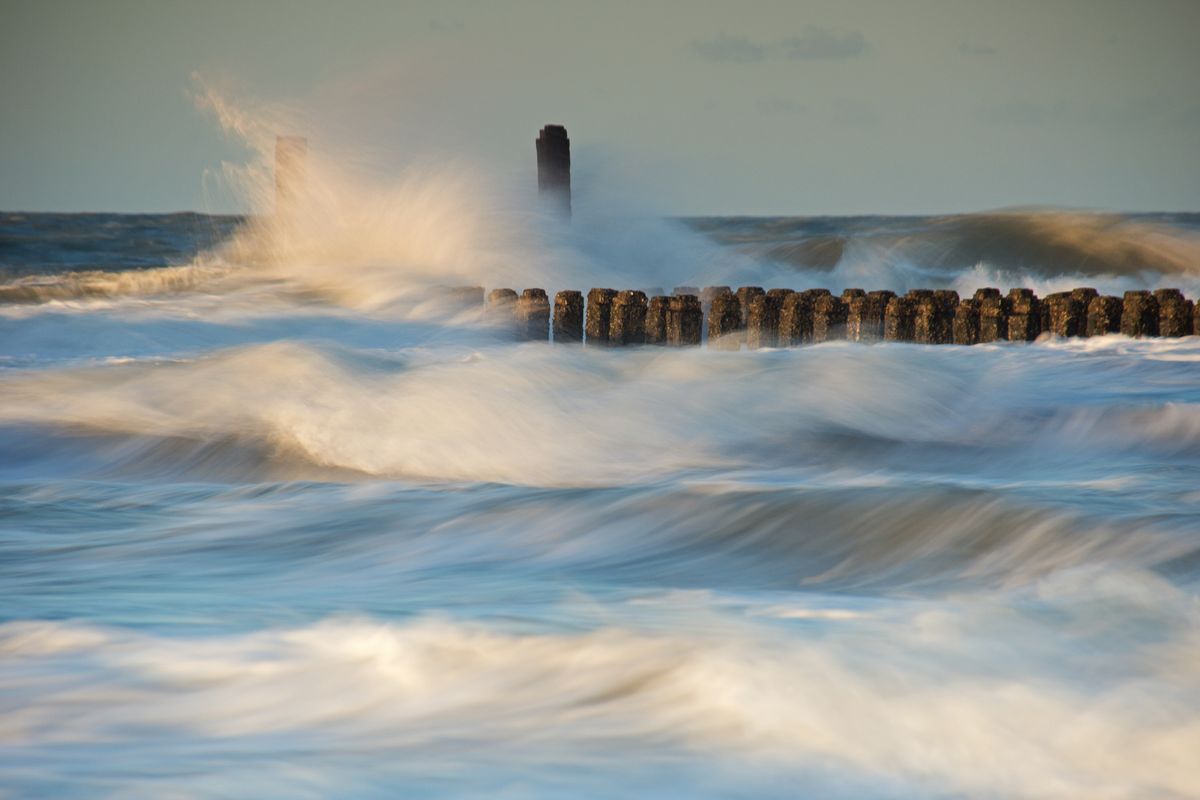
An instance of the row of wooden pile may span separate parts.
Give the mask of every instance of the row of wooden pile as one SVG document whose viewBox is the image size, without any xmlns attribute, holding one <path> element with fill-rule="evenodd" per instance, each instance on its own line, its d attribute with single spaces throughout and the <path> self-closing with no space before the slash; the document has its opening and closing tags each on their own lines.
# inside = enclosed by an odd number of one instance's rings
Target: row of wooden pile
<svg viewBox="0 0 1200 800">
<path fill-rule="evenodd" d="M 525 289 L 521 295 L 510 289 L 496 289 L 485 295 L 482 287 L 460 287 L 446 291 L 455 302 L 467 305 L 485 304 L 488 315 L 499 324 L 512 325 L 519 339 L 579 343 L 603 346 L 654 345 L 696 346 L 706 339 L 711 347 L 725 349 L 783 347 L 834 340 L 907 342 L 966 345 L 998 341 L 1032 341 L 1044 332 L 1063 337 L 1087 337 L 1115 333 L 1136 337 L 1200 335 L 1200 307 L 1176 289 L 1125 292 L 1123 297 L 1105 296 L 1088 287 L 1039 297 L 1031 289 L 1015 288 L 1004 295 L 998 288 L 983 288 L 964 300 L 954 290 L 911 290 L 902 296 L 890 291 L 846 290 L 839 297 L 824 289 L 795 290 L 716 286 L 702 289 L 679 287 L 669 296 L 660 291 L 591 289 L 585 298 L 580 291 L 566 290 L 557 293 L 552 304 L 544 289 Z"/>
</svg>

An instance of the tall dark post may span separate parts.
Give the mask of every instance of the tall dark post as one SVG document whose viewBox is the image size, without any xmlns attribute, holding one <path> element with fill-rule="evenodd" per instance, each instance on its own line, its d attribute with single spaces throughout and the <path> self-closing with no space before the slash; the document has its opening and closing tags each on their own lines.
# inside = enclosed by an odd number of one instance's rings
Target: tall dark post
<svg viewBox="0 0 1200 800">
<path fill-rule="evenodd" d="M 569 219 L 571 213 L 570 158 L 570 144 L 565 127 L 560 125 L 547 125 L 542 128 L 536 141 L 539 195 Z"/>
<path fill-rule="evenodd" d="M 284 218 L 292 214 L 304 192 L 306 181 L 307 141 L 305 137 L 293 136 L 277 136 L 275 151 L 275 168 L 274 172 L 276 192 L 276 215 Z"/>
</svg>

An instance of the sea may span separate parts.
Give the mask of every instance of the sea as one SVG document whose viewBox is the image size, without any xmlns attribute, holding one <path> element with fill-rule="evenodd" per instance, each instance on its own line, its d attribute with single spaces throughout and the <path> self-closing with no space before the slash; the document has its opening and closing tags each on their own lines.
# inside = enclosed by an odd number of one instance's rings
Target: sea
<svg viewBox="0 0 1200 800">
<path fill-rule="evenodd" d="M 1105 294 L 1162 286 L 1200 299 L 1200 215 L 1022 209 L 911 217 L 671 218 L 578 206 L 570 224 L 538 209 L 511 210 L 452 176 L 415 176 L 375 194 L 326 192 L 290 215 L 0 213 L 0 798 L 1200 798 L 1200 339 L 1053 338 L 962 347 L 835 341 L 786 349 L 608 348 L 516 340 L 479 308 L 448 305 L 438 286 L 558 290 L 719 285 L 870 290 L 1093 287 Z"/>
</svg>

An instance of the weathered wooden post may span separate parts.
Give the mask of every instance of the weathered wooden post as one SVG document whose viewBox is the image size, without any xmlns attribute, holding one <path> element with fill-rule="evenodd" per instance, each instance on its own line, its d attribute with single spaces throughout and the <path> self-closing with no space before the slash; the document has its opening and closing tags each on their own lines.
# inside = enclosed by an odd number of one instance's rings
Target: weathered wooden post
<svg viewBox="0 0 1200 800">
<path fill-rule="evenodd" d="M 952 339 L 954 345 L 973 345 L 979 343 L 980 333 L 980 321 L 979 302 L 971 297 L 960 301 L 954 312 Z"/>
<path fill-rule="evenodd" d="M 667 326 L 669 298 L 660 293 L 651 297 L 648 302 L 645 323 L 644 342 L 649 345 L 667 345 Z"/>
<path fill-rule="evenodd" d="M 723 290 L 710 293 L 708 316 L 708 342 L 710 347 L 721 350 L 738 350 L 740 346 L 740 329 L 741 315 L 738 298 L 728 287 L 714 287 Z"/>
<path fill-rule="evenodd" d="M 666 329 L 667 343 L 674 346 L 698 346 L 701 342 L 701 336 L 703 320 L 702 308 L 699 298 L 693 293 L 669 297 Z"/>
<path fill-rule="evenodd" d="M 1157 299 L 1148 291 L 1125 291 L 1123 299 L 1123 310 L 1120 331 L 1124 335 L 1132 337 L 1152 337 L 1158 335 L 1159 310 Z"/>
<path fill-rule="evenodd" d="M 1086 315 L 1081 301 L 1071 292 L 1060 292 L 1048 295 L 1043 302 L 1043 309 L 1044 329 L 1056 336 L 1063 337 L 1076 337 L 1082 335 L 1086 330 Z"/>
<path fill-rule="evenodd" d="M 810 297 L 801 292 L 794 292 L 783 298 L 779 314 L 778 343 L 780 347 L 792 347 L 800 345 L 811 340 L 812 330 L 812 303 Z"/>
<path fill-rule="evenodd" d="M 912 342 L 914 337 L 914 327 L 916 312 L 916 302 L 912 297 L 893 297 L 888 303 L 885 313 L 884 326 L 884 341 Z"/>
<path fill-rule="evenodd" d="M 1091 337 L 1120 332 L 1123 313 L 1123 300 L 1114 296 L 1097 296 L 1089 303 L 1086 326 L 1087 336 Z"/>
<path fill-rule="evenodd" d="M 549 300 L 545 290 L 538 288 L 527 288 L 517 300 L 516 307 L 517 331 L 520 338 L 530 341 L 547 341 L 549 337 L 549 327 L 551 310 Z"/>
<path fill-rule="evenodd" d="M 609 336 L 612 301 L 616 294 L 615 290 L 606 288 L 592 288 L 587 295 L 587 310 L 585 322 L 587 345 L 604 346 L 609 346 Z"/>
<path fill-rule="evenodd" d="M 853 341 L 876 341 L 883 338 L 884 320 L 887 304 L 896 295 L 890 291 L 871 291 L 860 297 L 852 297 L 847 303 L 847 338 Z"/>
<path fill-rule="evenodd" d="M 584 322 L 587 332 L 587 344 L 593 344 L 599 347 L 608 347 L 608 328 L 612 323 L 612 299 L 617 296 L 616 290 L 610 289 L 593 289 L 588 291 L 588 315 Z"/>
<path fill-rule="evenodd" d="M 1009 341 L 1033 341 L 1041 333 L 1041 310 L 1039 300 L 1031 289 L 1023 288 L 1015 288 L 1010 290 L 1008 298 L 1010 303 L 1010 309 L 1008 323 Z"/>
<path fill-rule="evenodd" d="M 1194 311 L 1193 302 L 1186 299 L 1178 289 L 1159 289 L 1154 292 L 1159 308 L 1159 335 L 1165 337 L 1180 337 L 1190 335 L 1192 331 L 1192 319 Z"/>
<path fill-rule="evenodd" d="M 747 328 L 749 319 L 749 308 L 753 297 L 765 294 L 765 292 L 761 287 L 753 286 L 744 286 L 737 289 L 736 294 L 739 301 L 739 306 L 741 317 L 740 327 L 743 331 Z"/>
<path fill-rule="evenodd" d="M 927 344 L 947 344 L 953 342 L 953 327 L 954 313 L 959 301 L 957 292 L 950 290 L 936 290 L 936 291 L 916 297 L 916 314 L 914 320 L 914 341 Z"/>
<path fill-rule="evenodd" d="M 817 343 L 846 338 L 847 307 L 843 299 L 829 294 L 815 297 L 812 303 L 812 342 Z"/>
<path fill-rule="evenodd" d="M 1098 290 L 1090 287 L 1082 287 L 1072 290 L 1071 297 L 1080 303 L 1080 316 L 1078 326 L 1078 336 L 1085 337 L 1089 335 L 1087 322 L 1090 305 L 1093 299 L 1099 296 Z"/>
<path fill-rule="evenodd" d="M 511 333 L 516 331 L 517 327 L 516 311 L 517 301 L 517 295 L 514 290 L 506 288 L 493 289 L 488 295 L 486 308 L 488 320 L 494 325 L 506 329 Z"/>
<path fill-rule="evenodd" d="M 747 332 L 746 341 L 748 349 L 755 349 L 779 346 L 779 326 L 780 314 L 784 299 L 792 290 L 772 289 L 765 294 L 752 296 L 747 321 Z"/>
<path fill-rule="evenodd" d="M 275 148 L 275 168 L 276 216 L 282 219 L 293 217 L 300 203 L 306 188 L 307 176 L 307 138 L 298 136 L 277 136 Z"/>
<path fill-rule="evenodd" d="M 565 290 L 557 293 L 555 297 L 553 323 L 553 337 L 555 342 L 562 343 L 582 343 L 583 339 L 584 308 L 582 295 L 579 291 Z"/>
<path fill-rule="evenodd" d="M 1008 320 L 1010 305 L 1008 298 L 1002 296 L 998 288 L 989 287 L 977 290 L 973 298 L 979 307 L 979 343 L 986 343 L 996 341 L 1003 341 L 1008 339 Z"/>
<path fill-rule="evenodd" d="M 639 345 L 645 343 L 645 326 L 647 311 L 647 297 L 642 291 L 626 290 L 617 293 L 613 299 L 609 335 L 609 343 L 613 346 Z"/>
<path fill-rule="evenodd" d="M 542 128 L 535 142 L 537 157 L 539 195 L 553 208 L 569 219 L 571 212 L 570 143 L 564 126 L 551 124 Z"/>
</svg>

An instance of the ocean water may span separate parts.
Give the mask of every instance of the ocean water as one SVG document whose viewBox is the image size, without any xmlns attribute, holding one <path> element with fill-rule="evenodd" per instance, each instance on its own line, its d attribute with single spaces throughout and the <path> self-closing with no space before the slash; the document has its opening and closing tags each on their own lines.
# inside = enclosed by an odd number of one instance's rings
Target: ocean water
<svg viewBox="0 0 1200 800">
<path fill-rule="evenodd" d="M 431 284 L 569 288 L 726 284 L 867 289 L 1094 286 L 1104 292 L 1175 285 L 1195 299 L 1200 288 L 1200 216 L 1021 212 L 953 217 L 669 220 L 588 213 L 586 200 L 569 228 L 530 211 L 504 210 L 454 175 L 415 175 L 383 190 L 323 193 L 301 218 L 0 214 L 0 797 L 1000 798 L 1186 798 L 1200 793 L 1200 339 L 1056 339 L 966 347 L 838 343 L 749 353 L 643 348 L 611 350 L 512 341 L 476 313 L 438 305 Z"/>
</svg>

